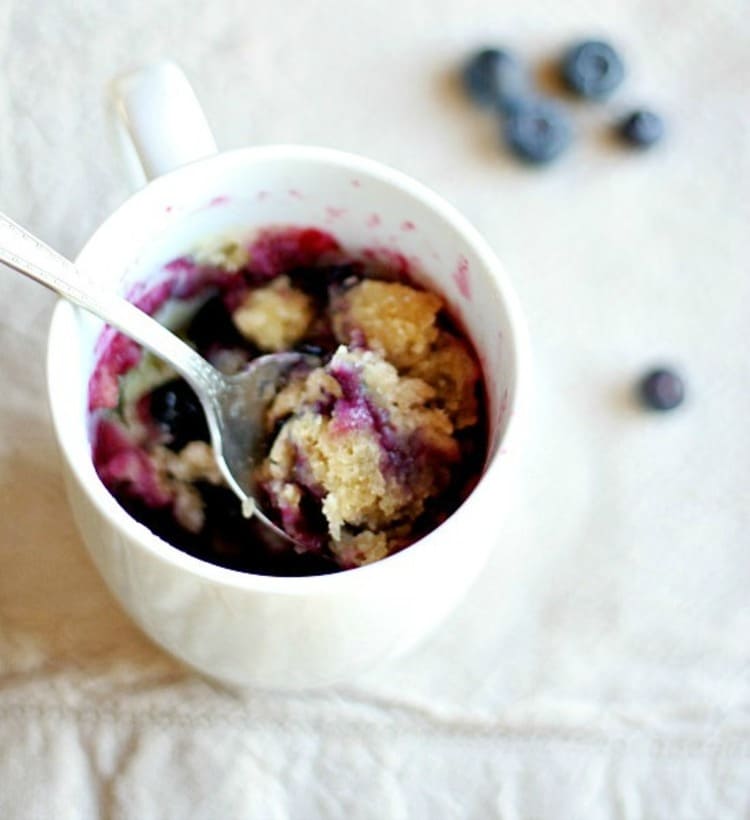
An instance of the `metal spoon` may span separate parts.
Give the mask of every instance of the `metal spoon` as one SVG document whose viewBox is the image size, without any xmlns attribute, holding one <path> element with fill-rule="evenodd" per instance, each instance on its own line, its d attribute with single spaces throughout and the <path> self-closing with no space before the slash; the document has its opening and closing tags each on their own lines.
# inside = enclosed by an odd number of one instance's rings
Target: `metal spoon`
<svg viewBox="0 0 750 820">
<path fill-rule="evenodd" d="M 217 463 L 223 476 L 242 503 L 243 512 L 248 518 L 251 514 L 287 542 L 297 543 L 256 507 L 257 488 L 254 481 L 254 468 L 263 457 L 264 431 L 263 415 L 282 377 L 295 365 L 311 358 L 297 353 L 271 354 L 254 359 L 240 374 L 226 377 L 188 345 L 159 323 L 120 296 L 100 289 L 73 264 L 4 215 L 0 213 L 0 262 L 33 279 L 68 300 L 94 314 L 150 350 L 173 367 L 189 384 L 198 396 L 204 410 Z"/>
</svg>

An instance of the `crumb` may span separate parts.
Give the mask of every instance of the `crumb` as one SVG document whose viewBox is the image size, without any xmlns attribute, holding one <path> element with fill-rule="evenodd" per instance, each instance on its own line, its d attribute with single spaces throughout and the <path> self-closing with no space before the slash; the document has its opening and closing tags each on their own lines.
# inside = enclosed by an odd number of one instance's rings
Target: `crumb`
<svg viewBox="0 0 750 820">
<path fill-rule="evenodd" d="M 249 260 L 249 250 L 238 242 L 234 241 L 228 241 L 223 238 L 219 241 L 206 242 L 197 249 L 194 255 L 195 260 L 199 265 L 203 265 L 220 268 L 229 273 L 234 273 L 246 267 Z"/>
<path fill-rule="evenodd" d="M 280 352 L 294 346 L 304 335 L 314 316 L 314 309 L 311 298 L 302 291 L 291 286 L 290 279 L 286 275 L 275 278 L 267 285 L 248 291 L 243 300 L 233 312 L 232 317 L 235 324 L 240 333 L 262 350 L 268 352 Z"/>
<path fill-rule="evenodd" d="M 450 417 L 456 429 L 463 429 L 478 423 L 478 410 L 477 387 L 480 377 L 479 367 L 463 341 L 445 331 L 441 331 L 434 345 L 427 355 L 409 368 L 408 374 L 423 380 L 432 386 L 436 393 L 438 403 L 443 407 Z"/>
<path fill-rule="evenodd" d="M 413 365 L 425 355 L 437 337 L 436 317 L 443 304 L 442 299 L 433 293 L 416 289 L 399 283 L 365 280 L 337 296 L 331 306 L 334 332 L 338 341 L 349 345 L 358 343 L 379 353 L 399 370 Z"/>
</svg>

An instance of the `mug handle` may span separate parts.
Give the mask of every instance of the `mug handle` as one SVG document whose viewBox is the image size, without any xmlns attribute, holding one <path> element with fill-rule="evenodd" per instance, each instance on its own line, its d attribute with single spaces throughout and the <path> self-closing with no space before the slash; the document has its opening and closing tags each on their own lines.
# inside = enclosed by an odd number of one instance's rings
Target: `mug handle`
<svg viewBox="0 0 750 820">
<path fill-rule="evenodd" d="M 218 150 L 215 140 L 196 96 L 184 73 L 175 63 L 169 60 L 162 60 L 119 77 L 113 82 L 113 91 L 117 112 L 147 181 L 192 161 L 215 154 Z"/>
</svg>

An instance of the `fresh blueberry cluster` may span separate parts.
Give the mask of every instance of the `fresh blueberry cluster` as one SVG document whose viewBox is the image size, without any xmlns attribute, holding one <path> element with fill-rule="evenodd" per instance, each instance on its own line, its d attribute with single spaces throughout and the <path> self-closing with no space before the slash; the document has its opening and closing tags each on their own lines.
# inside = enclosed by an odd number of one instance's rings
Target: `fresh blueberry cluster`
<svg viewBox="0 0 750 820">
<path fill-rule="evenodd" d="M 497 115 L 501 123 L 503 140 L 510 151 L 519 159 L 533 165 L 543 165 L 551 162 L 563 153 L 571 142 L 573 131 L 568 113 L 561 105 L 537 93 L 522 62 L 511 51 L 489 46 L 473 54 L 464 65 L 462 75 L 464 89 L 475 103 Z M 609 98 L 625 79 L 625 66 L 620 54 L 608 43 L 596 39 L 574 43 L 563 55 L 557 67 L 559 83 L 571 93 L 585 100 L 601 102 Z M 681 376 L 669 368 L 658 368 L 645 373 L 638 382 L 638 395 L 643 407 L 661 412 L 673 410 L 683 403 L 685 391 Z M 660 141 L 664 133 L 663 121 L 659 115 L 648 109 L 637 109 L 630 112 L 616 124 L 616 135 L 626 145 L 643 149 Z"/>
<path fill-rule="evenodd" d="M 511 152 L 521 160 L 534 165 L 547 164 L 562 154 L 571 142 L 573 130 L 568 114 L 561 105 L 537 93 L 523 64 L 512 52 L 501 48 L 487 47 L 473 54 L 463 67 L 463 85 L 473 101 L 497 114 L 501 120 L 503 140 Z M 574 44 L 564 54 L 558 68 L 561 82 L 571 92 L 587 100 L 602 101 L 609 97 L 625 78 L 625 68 L 622 58 L 610 44 L 600 41 L 590 40 Z M 641 149 L 660 141 L 664 130 L 661 118 L 654 111 L 638 109 L 627 114 L 617 125 L 617 134 L 627 144 Z"/>
</svg>

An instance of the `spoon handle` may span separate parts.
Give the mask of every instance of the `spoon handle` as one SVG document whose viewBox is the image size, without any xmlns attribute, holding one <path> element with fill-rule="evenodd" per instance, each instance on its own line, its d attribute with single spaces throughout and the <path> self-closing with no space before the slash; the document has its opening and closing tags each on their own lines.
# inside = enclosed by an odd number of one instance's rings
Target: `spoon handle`
<svg viewBox="0 0 750 820">
<path fill-rule="evenodd" d="M 148 315 L 118 295 L 107 292 L 85 278 L 76 266 L 0 212 L 0 262 L 31 278 L 66 299 L 94 314 L 144 346 L 173 366 L 199 394 L 208 400 L 215 398 L 222 388 L 223 379 L 222 375 L 188 345 Z"/>
</svg>

